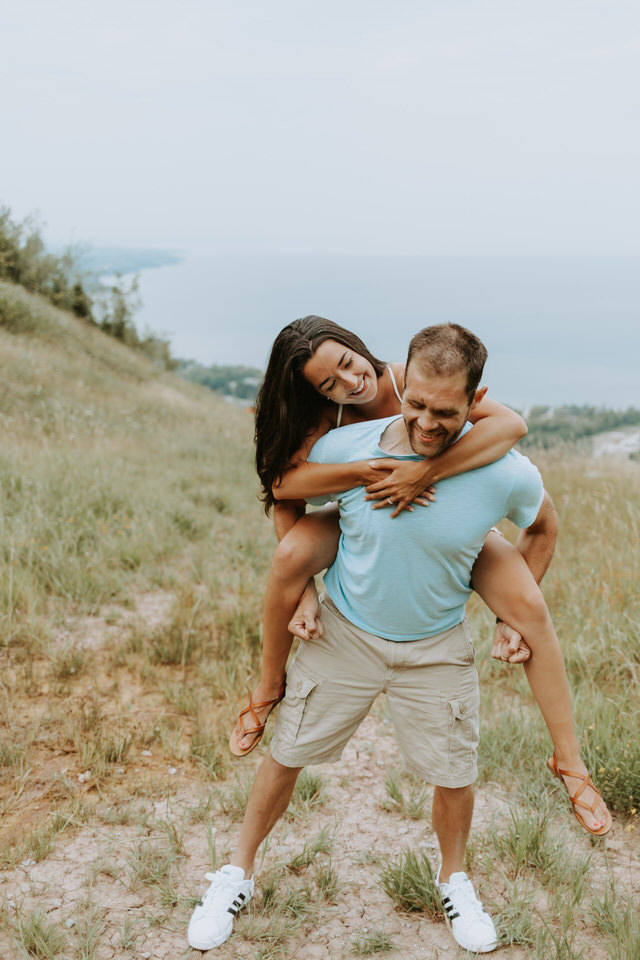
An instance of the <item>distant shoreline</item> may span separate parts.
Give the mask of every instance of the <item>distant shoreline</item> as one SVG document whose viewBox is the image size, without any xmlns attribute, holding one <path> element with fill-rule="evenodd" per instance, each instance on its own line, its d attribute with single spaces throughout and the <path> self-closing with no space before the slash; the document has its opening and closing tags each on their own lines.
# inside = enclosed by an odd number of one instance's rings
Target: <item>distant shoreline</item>
<svg viewBox="0 0 640 960">
<path fill-rule="evenodd" d="M 186 255 L 184 250 L 172 247 L 168 248 L 144 246 L 102 245 L 87 245 L 86 248 L 81 245 L 79 250 L 72 249 L 82 270 L 97 276 L 134 274 L 144 270 L 148 270 L 170 266 L 176 266 L 184 261 Z M 53 243 L 50 248 L 56 255 L 60 255 L 70 248 Z"/>
<path fill-rule="evenodd" d="M 184 254 L 182 250 L 144 247 L 101 246 L 92 248 L 82 257 L 83 261 L 92 272 L 99 275 L 112 274 L 129 274 L 141 271 L 179 264 L 184 260 Z"/>
</svg>

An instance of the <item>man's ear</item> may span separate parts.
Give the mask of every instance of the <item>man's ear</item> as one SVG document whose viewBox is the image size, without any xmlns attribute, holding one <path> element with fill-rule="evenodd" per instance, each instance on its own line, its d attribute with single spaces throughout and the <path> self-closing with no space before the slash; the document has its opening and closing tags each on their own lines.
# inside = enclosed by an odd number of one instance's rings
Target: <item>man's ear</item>
<svg viewBox="0 0 640 960">
<path fill-rule="evenodd" d="M 473 401 L 471 405 L 471 409 L 477 406 L 482 400 L 485 396 L 488 388 L 485 386 L 478 389 L 475 394 Z"/>
</svg>

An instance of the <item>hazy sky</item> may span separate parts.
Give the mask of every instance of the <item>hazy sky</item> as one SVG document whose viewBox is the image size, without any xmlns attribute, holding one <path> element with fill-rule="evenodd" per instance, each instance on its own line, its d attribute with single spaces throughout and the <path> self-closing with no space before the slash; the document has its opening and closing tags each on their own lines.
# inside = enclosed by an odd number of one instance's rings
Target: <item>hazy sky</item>
<svg viewBox="0 0 640 960">
<path fill-rule="evenodd" d="M 640 255 L 638 171 L 640 167 L 640 4 L 635 0 L 241 0 L 19 0 L 2 6 L 0 199 L 18 217 L 40 210 L 51 241 L 178 245 L 204 240 L 221 251 Z"/>
</svg>

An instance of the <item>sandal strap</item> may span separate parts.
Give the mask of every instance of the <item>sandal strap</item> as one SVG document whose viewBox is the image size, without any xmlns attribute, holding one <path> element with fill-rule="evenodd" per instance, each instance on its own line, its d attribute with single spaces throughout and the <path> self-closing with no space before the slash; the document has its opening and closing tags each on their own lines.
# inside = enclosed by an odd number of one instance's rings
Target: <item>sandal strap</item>
<svg viewBox="0 0 640 960">
<path fill-rule="evenodd" d="M 572 805 L 581 807 L 594 814 L 598 803 L 602 798 L 589 773 L 584 774 L 570 771 L 559 768 L 554 754 L 553 763 L 556 773 L 561 777 L 571 777 L 580 780 L 581 783 L 573 794 L 569 791 L 569 786 L 565 783 L 566 788 Z M 588 788 L 592 789 L 595 795 L 594 801 L 591 805 L 580 799 L 579 799 L 583 792 Z"/>
<path fill-rule="evenodd" d="M 606 807 L 603 796 L 593 782 L 589 773 L 584 774 L 566 770 L 559 768 L 555 752 L 548 762 L 548 766 L 553 775 L 560 780 L 568 795 L 571 802 L 573 813 L 583 827 L 590 833 L 597 836 L 604 836 L 610 831 L 612 824 L 611 816 Z M 603 803 L 606 814 L 605 820 L 601 827 L 596 829 L 587 824 L 579 810 L 581 808 L 595 815 L 599 801 Z M 581 781 L 573 796 L 563 777 L 572 777 Z M 592 789 L 594 794 L 594 800 L 592 806 L 580 799 L 581 794 L 588 788 Z"/>
<path fill-rule="evenodd" d="M 582 782 L 576 791 L 572 796 L 569 792 L 569 797 L 573 805 L 582 807 L 592 813 L 594 813 L 600 799 L 602 799 L 600 794 L 588 773 L 582 780 Z M 580 799 L 581 794 L 588 788 L 592 789 L 595 795 L 592 805 Z"/>
<path fill-rule="evenodd" d="M 283 699 L 285 687 L 284 682 L 277 697 L 261 702 L 254 704 L 253 699 L 253 695 L 250 696 L 248 707 L 244 708 L 239 714 L 237 722 L 242 725 L 242 737 L 250 734 L 261 733 L 264 731 L 271 709 Z M 243 717 L 250 712 L 253 722 L 257 725 L 252 728 L 245 728 L 243 721 Z M 262 723 L 255 711 L 265 707 L 270 707 L 269 711 L 265 719 Z"/>
<path fill-rule="evenodd" d="M 567 776 L 582 780 L 589 777 L 589 773 L 584 774 L 562 769 L 557 766 L 557 759 L 555 762 L 555 768 L 558 774 L 562 776 Z"/>
</svg>

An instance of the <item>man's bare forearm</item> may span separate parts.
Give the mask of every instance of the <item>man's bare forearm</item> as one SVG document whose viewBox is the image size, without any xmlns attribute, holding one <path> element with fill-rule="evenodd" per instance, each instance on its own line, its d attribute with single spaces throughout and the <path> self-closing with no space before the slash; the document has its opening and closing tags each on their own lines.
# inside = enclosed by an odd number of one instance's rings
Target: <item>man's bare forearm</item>
<svg viewBox="0 0 640 960">
<path fill-rule="evenodd" d="M 549 566 L 554 552 L 558 529 L 558 524 L 556 512 L 550 497 L 545 493 L 544 499 L 537 517 L 533 524 L 520 533 L 516 545 L 523 556 L 537 583 L 540 583 Z"/>
</svg>

